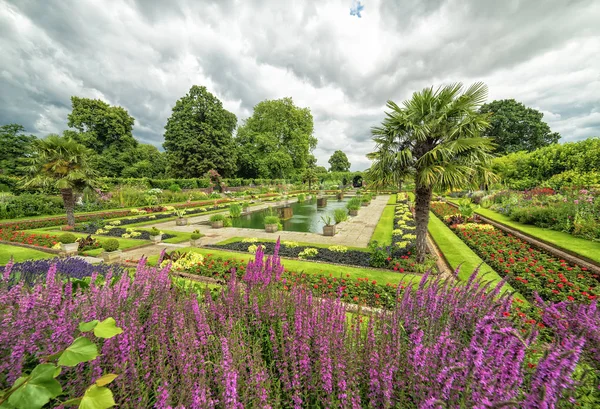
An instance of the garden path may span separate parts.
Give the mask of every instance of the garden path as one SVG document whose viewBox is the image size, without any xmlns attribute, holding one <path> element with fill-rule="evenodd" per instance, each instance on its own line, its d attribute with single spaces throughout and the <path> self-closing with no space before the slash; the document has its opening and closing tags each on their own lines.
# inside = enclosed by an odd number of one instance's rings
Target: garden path
<svg viewBox="0 0 600 409">
<path fill-rule="evenodd" d="M 286 231 L 280 231 L 276 233 L 268 233 L 261 229 L 238 228 L 233 227 L 217 229 L 212 229 L 208 223 L 210 215 L 205 215 L 189 218 L 189 224 L 185 226 L 176 226 L 175 220 L 156 224 L 155 226 L 160 230 L 191 232 L 197 229 L 203 234 L 202 244 L 214 244 L 235 237 L 243 237 L 265 239 L 275 239 L 280 236 L 282 240 L 291 241 L 357 247 L 363 247 L 367 246 L 389 199 L 389 195 L 378 195 L 368 207 L 362 207 L 357 216 L 350 217 L 348 221 L 337 224 L 337 234 L 332 237 L 314 233 L 310 233 Z M 151 255 L 158 254 L 163 248 L 169 250 L 173 248 L 189 246 L 188 241 L 177 245 L 165 243 L 127 251 L 123 251 L 124 259 L 138 259 L 143 255 Z M 277 204 L 269 203 L 264 205 L 253 207 L 252 210 L 256 210 Z"/>
</svg>

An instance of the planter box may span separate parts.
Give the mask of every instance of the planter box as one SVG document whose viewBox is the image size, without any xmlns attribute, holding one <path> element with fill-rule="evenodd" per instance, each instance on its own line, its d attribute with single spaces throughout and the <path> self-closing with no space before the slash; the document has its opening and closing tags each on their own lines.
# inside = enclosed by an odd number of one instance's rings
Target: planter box
<svg viewBox="0 0 600 409">
<path fill-rule="evenodd" d="M 365 207 L 369 205 L 371 203 L 369 202 L 361 202 L 361 206 Z"/>
<path fill-rule="evenodd" d="M 222 221 L 214 221 L 216 222 L 211 222 L 211 227 L 216 229 L 219 228 L 223 228 L 224 222 Z"/>
<path fill-rule="evenodd" d="M 188 224 L 188 218 L 180 218 L 176 219 L 176 226 L 184 226 Z"/>
<path fill-rule="evenodd" d="M 334 236 L 336 232 L 336 225 L 325 225 L 327 226 L 323 226 L 323 235 L 326 236 Z"/>
<path fill-rule="evenodd" d="M 317 207 L 326 207 L 327 205 L 327 198 L 317 198 Z"/>
<path fill-rule="evenodd" d="M 338 193 L 337 195 L 337 199 L 339 200 L 343 200 L 344 196 L 344 193 Z"/>
<path fill-rule="evenodd" d="M 357 216 L 358 214 L 358 210 L 349 210 L 349 215 L 352 216 Z"/>
<path fill-rule="evenodd" d="M 265 227 L 265 231 L 269 233 L 274 233 L 278 231 L 278 225 L 276 224 L 266 224 Z"/>
<path fill-rule="evenodd" d="M 200 239 L 193 240 L 195 239 L 190 239 L 190 245 L 193 247 L 200 247 L 202 239 L 200 237 Z"/>
<path fill-rule="evenodd" d="M 150 239 L 156 244 L 160 243 L 161 239 L 162 239 L 162 235 L 152 236 L 151 234 Z"/>
<path fill-rule="evenodd" d="M 78 250 L 79 244 L 78 242 L 74 242 L 76 243 L 64 244 L 60 243 L 61 250 L 65 252 L 67 255 L 72 254 L 76 254 Z"/>
<path fill-rule="evenodd" d="M 117 250 L 112 252 L 108 252 L 104 251 L 101 255 L 101 256 L 105 263 L 116 262 L 121 261 L 122 252 L 121 250 Z"/>
</svg>

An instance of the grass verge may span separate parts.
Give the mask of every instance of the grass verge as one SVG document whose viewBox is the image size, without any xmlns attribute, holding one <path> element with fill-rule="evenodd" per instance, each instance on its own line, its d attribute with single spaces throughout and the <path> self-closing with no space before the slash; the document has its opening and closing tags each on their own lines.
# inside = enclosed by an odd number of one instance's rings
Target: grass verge
<svg viewBox="0 0 600 409">
<path fill-rule="evenodd" d="M 13 257 L 15 262 L 21 262 L 29 260 L 34 260 L 52 258 L 56 257 L 58 255 L 44 252 L 28 248 L 18 246 L 14 246 L 5 244 L 0 244 L 0 265 L 4 265 L 8 263 L 11 257 Z"/>
<path fill-rule="evenodd" d="M 316 243 L 300 242 L 296 242 L 299 246 L 303 246 L 321 248 L 327 248 L 332 246 L 328 244 Z M 228 239 L 219 242 L 215 244 L 219 245 L 223 245 L 232 243 L 241 242 L 248 237 L 233 237 Z M 350 250 L 362 251 L 367 252 L 370 250 L 366 249 L 368 248 L 345 246 Z M 259 242 L 276 242 L 276 239 L 264 239 L 260 238 L 262 239 L 258 239 Z"/>
<path fill-rule="evenodd" d="M 371 240 L 387 246 L 392 244 L 392 233 L 394 225 L 395 206 L 386 206 L 383 211 L 376 227 L 371 238 Z"/>
</svg>

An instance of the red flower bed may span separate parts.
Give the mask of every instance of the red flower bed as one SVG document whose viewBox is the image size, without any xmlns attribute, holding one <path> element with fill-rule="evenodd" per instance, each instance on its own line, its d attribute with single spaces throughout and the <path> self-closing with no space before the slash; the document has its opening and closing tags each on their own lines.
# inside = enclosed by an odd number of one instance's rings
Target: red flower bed
<svg viewBox="0 0 600 409">
<path fill-rule="evenodd" d="M 27 244 L 29 245 L 50 248 L 55 245 L 58 241 L 58 237 L 54 235 L 44 234 L 36 234 L 23 232 L 7 229 L 0 228 L 0 240 L 17 243 Z"/>
<path fill-rule="evenodd" d="M 600 294 L 600 278 L 598 274 L 587 271 L 585 267 L 569 263 L 543 251 L 533 247 L 528 243 L 489 225 L 484 229 L 473 224 L 450 226 L 464 242 L 500 274 L 509 276 L 508 282 L 518 291 L 527 298 L 532 299 L 535 291 L 545 300 L 555 302 L 565 301 L 588 302 L 597 298 Z"/>
<path fill-rule="evenodd" d="M 460 213 L 457 208 L 445 202 L 437 202 L 435 201 L 430 203 L 430 210 L 439 217 L 444 220 L 449 217 Z"/>
</svg>

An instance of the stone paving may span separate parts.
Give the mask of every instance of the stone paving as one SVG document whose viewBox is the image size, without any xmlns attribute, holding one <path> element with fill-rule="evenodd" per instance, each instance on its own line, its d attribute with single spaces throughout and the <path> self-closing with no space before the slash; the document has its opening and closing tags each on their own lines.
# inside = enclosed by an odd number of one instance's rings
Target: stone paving
<svg viewBox="0 0 600 409">
<path fill-rule="evenodd" d="M 160 230 L 165 230 L 187 232 L 198 230 L 203 234 L 202 244 L 214 244 L 233 237 L 243 237 L 265 239 L 275 239 L 279 236 L 283 240 L 300 242 L 361 247 L 367 246 L 389 199 L 389 195 L 378 195 L 368 207 L 361 207 L 357 216 L 350 217 L 348 221 L 338 224 L 336 236 L 323 236 L 322 234 L 286 231 L 280 231 L 276 233 L 268 233 L 261 229 L 238 228 L 231 227 L 218 229 L 212 229 L 208 223 L 210 215 L 204 215 L 189 218 L 188 225 L 184 226 L 176 226 L 175 221 L 171 221 L 154 224 Z M 144 255 L 150 255 L 157 254 L 164 249 L 170 250 L 176 248 L 186 247 L 190 244 L 186 242 L 178 244 L 162 243 L 132 250 L 123 252 L 123 259 L 137 259 Z M 260 210 L 270 206 L 282 205 L 284 203 L 270 202 L 266 204 L 251 207 L 252 211 Z M 229 213 L 225 210 L 224 214 Z"/>
</svg>

